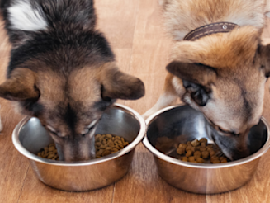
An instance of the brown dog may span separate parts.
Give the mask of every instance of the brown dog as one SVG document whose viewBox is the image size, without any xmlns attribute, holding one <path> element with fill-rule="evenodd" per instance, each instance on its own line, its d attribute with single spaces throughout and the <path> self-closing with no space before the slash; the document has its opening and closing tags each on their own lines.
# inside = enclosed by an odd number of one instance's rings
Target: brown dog
<svg viewBox="0 0 270 203">
<path fill-rule="evenodd" d="M 115 62 L 115 57 L 104 35 L 96 29 L 96 15 L 92 0 L 2 0 L 1 4 L 2 12 L 6 25 L 7 32 L 12 46 L 11 57 L 8 69 L 8 80 L 0 85 L 0 96 L 6 99 L 17 102 L 21 109 L 22 114 L 30 115 L 39 118 L 41 122 L 47 129 L 57 145 L 58 150 L 62 151 L 64 156 L 59 159 L 67 161 L 75 161 L 86 160 L 94 157 L 94 133 L 98 122 L 103 112 L 112 105 L 116 99 L 133 100 L 138 99 L 144 95 L 144 84 L 137 78 L 119 71 Z"/>
<path fill-rule="evenodd" d="M 174 36 L 174 46 L 172 50 L 171 62 L 167 66 L 168 73 L 164 87 L 164 92 L 160 97 L 157 103 L 150 110 L 145 113 L 146 117 L 166 106 L 171 105 L 176 99 L 180 97 L 182 101 L 197 110 L 201 111 L 212 124 L 216 131 L 212 134 L 213 138 L 227 157 L 233 160 L 246 156 L 248 153 L 246 139 L 247 133 L 252 126 L 257 124 L 262 114 L 263 109 L 264 87 L 267 79 L 270 74 L 270 46 L 261 42 L 260 37 L 264 23 L 264 14 L 265 4 L 264 0 L 166 0 L 162 1 L 165 25 L 170 34 Z"/>
</svg>

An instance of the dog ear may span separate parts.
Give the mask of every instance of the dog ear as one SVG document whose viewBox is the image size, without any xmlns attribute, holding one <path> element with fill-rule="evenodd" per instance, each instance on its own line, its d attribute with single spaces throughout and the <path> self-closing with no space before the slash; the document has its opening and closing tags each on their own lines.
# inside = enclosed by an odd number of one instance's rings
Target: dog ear
<svg viewBox="0 0 270 203">
<path fill-rule="evenodd" d="M 188 63 L 182 63 L 175 61 L 168 64 L 167 67 L 168 72 L 172 73 L 173 74 L 183 80 L 198 84 L 205 87 L 209 86 L 210 83 L 214 83 L 215 82 L 216 74 L 214 69 L 208 66 L 202 64 Z"/>
<path fill-rule="evenodd" d="M 210 84 L 214 84 L 216 76 L 215 70 L 205 65 L 201 64 L 185 63 L 173 62 L 169 64 L 168 64 L 167 68 L 168 72 L 169 72 L 181 79 L 182 79 L 182 83 L 187 92 L 189 92 L 192 100 L 197 103 L 197 105 L 201 106 L 205 106 L 210 97 L 210 91 L 211 93 Z"/>
<path fill-rule="evenodd" d="M 139 79 L 135 77 L 128 74 L 121 72 L 118 68 L 117 69 L 113 63 L 111 63 L 102 68 L 100 80 L 102 87 L 102 97 L 109 97 L 113 99 L 134 100 L 136 100 L 144 96 L 145 91 L 144 87 L 144 83 Z"/>
<path fill-rule="evenodd" d="M 25 68 L 17 68 L 11 73 L 11 77 L 5 82 L 0 85 L 0 97 L 2 97 L 8 100 L 13 101 L 19 101 L 34 100 L 38 100 L 39 96 L 39 91 L 35 85 L 36 81 L 36 77 L 34 72 L 29 69 Z"/>
<path fill-rule="evenodd" d="M 42 22 L 38 22 L 39 17 L 38 19 L 39 14 L 31 8 L 29 0 L 23 1 L 18 2 L 14 0 L 3 0 L 0 4 L 3 21 L 5 23 L 5 27 L 7 31 L 8 36 L 12 46 L 15 47 L 32 38 L 31 34 L 33 27 L 38 27 L 41 23 Z"/>
</svg>

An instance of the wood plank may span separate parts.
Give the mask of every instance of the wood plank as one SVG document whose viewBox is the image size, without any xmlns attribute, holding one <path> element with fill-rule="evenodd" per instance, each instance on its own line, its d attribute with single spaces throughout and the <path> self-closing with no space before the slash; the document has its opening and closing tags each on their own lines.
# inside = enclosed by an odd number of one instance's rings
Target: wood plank
<svg viewBox="0 0 270 203">
<path fill-rule="evenodd" d="M 1 176 L 0 183 L 0 202 L 16 202 L 20 195 L 21 189 L 24 183 L 25 178 L 29 165 L 27 159 L 22 159 L 17 151 L 14 147 L 11 141 L 11 134 L 13 129 L 22 117 L 14 112 L 10 102 L 0 99 L 1 111 L 2 122 L 3 126 L 3 130 L 0 134 L 0 172 Z M 7 40 L 6 34 L 3 30 L 3 24 L 1 21 L 0 28 L 0 37 L 1 41 L 0 46 L 0 58 L 1 62 L 0 67 L 0 84 L 4 81 L 6 77 L 6 69 L 8 62 L 10 47 Z M 7 192 L 7 191 L 11 191 L 11 194 Z"/>
<path fill-rule="evenodd" d="M 115 1 L 107 0 L 96 0 L 95 3 L 97 9 L 98 19 L 98 27 L 105 33 L 113 48 L 122 49 L 132 49 L 133 40 L 135 29 L 135 20 L 137 13 L 138 5 L 137 1 L 123 0 L 113 0 Z"/>
<path fill-rule="evenodd" d="M 154 105 L 161 93 L 163 88 L 163 84 L 165 79 L 166 73 L 166 65 L 168 62 L 168 58 L 169 48 L 171 43 L 170 39 L 166 37 L 165 33 L 163 31 L 162 19 L 160 13 L 160 8 L 157 1 L 149 0 L 140 0 L 139 13 L 136 22 L 136 30 L 134 38 L 133 47 L 133 51 L 130 68 L 130 73 L 140 78 L 144 81 L 145 85 L 146 92 L 144 97 L 139 100 L 126 102 L 126 105 L 130 106 L 142 114 Z"/>
<path fill-rule="evenodd" d="M 215 195 L 198 195 L 185 192 L 176 189 L 166 183 L 157 175 L 157 171 L 152 154 L 141 144 L 137 147 L 134 159 L 129 173 L 122 179 L 114 185 L 96 191 L 77 193 L 59 191 L 44 185 L 35 178 L 33 171 L 29 167 L 28 160 L 21 156 L 12 145 L 10 136 L 15 126 L 22 117 L 15 113 L 10 102 L 0 99 L 2 121 L 4 129 L 0 136 L 0 202 L 10 203 L 17 202 L 60 202 L 127 203 L 148 203 L 165 202 L 176 203 L 180 202 L 189 203 L 230 203 L 239 202 L 266 203 L 270 202 L 269 192 L 270 186 L 269 180 L 270 176 L 269 152 L 263 156 L 257 171 L 252 179 L 249 183 L 238 190 L 226 193 Z M 118 65 L 121 70 L 134 75 L 140 78 L 145 82 L 146 92 L 146 96 L 138 101 L 117 101 L 130 107 L 142 114 L 151 107 L 157 100 L 161 93 L 166 72 L 165 68 L 168 61 L 168 55 L 171 44 L 171 39 L 164 33 L 162 24 L 161 11 L 158 5 L 158 0 L 97 0 L 96 3 L 98 14 L 98 27 L 103 31 L 110 42 L 116 55 Z M 0 69 L 0 83 L 5 80 L 6 68 L 8 61 L 10 47 L 7 42 L 5 32 L 0 27 L 0 56 L 1 60 Z M 266 89 L 264 112 L 265 117 L 270 121 L 269 108 L 270 95 L 268 89 L 270 82 L 268 82 Z M 263 38 L 270 38 L 270 18 L 267 19 L 268 26 L 264 31 Z"/>
<path fill-rule="evenodd" d="M 99 190 L 88 192 L 72 192 L 60 191 L 53 188 L 47 186 L 40 182 L 35 176 L 32 170 L 33 169 L 30 169 L 27 174 L 26 180 L 24 185 L 22 191 L 20 198 L 18 202 L 20 203 L 27 202 L 37 202 L 41 203 L 54 202 L 64 202 L 71 203 L 78 202 L 82 203 L 97 202 L 111 203 L 112 199 L 114 185 L 109 186 L 101 189 Z"/>
</svg>

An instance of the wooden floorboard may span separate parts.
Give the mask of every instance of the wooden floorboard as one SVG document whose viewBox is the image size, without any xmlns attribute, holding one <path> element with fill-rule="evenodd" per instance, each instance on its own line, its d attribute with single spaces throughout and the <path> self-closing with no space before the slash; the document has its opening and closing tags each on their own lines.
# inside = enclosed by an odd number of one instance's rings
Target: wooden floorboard
<svg viewBox="0 0 270 203">
<path fill-rule="evenodd" d="M 22 157 L 14 148 L 11 141 L 11 136 L 12 130 L 22 117 L 14 112 L 11 102 L 0 99 L 2 120 L 4 129 L 0 136 L 0 203 L 11 203 L 15 202 L 24 203 L 55 202 L 59 203 L 63 202 L 120 203 L 193 203 L 266 203 L 270 202 L 270 151 L 263 156 L 258 169 L 249 183 L 238 190 L 221 194 L 208 196 L 204 195 L 197 195 L 181 191 L 170 186 L 157 175 L 157 171 L 152 154 L 140 144 L 136 149 L 136 153 L 129 172 L 124 178 L 112 185 L 96 191 L 76 193 L 59 191 L 45 185 L 37 180 L 32 170 L 29 166 L 28 160 Z M 110 42 L 116 55 L 118 65 L 121 70 L 141 78 L 145 82 L 146 92 L 146 96 L 138 101 L 120 101 L 118 102 L 129 106 L 140 113 L 144 112 L 152 106 L 157 100 L 162 90 L 166 72 L 165 68 L 168 61 L 168 56 L 171 43 L 170 37 L 166 35 L 163 30 L 161 14 L 158 4 L 158 0 L 97 0 L 96 5 L 98 13 L 98 27 L 105 33 L 107 38 Z M 5 32 L 2 27 L 0 30 L 0 57 L 1 61 L 0 68 L 0 82 L 5 81 L 6 70 L 10 49 Z M 264 115 L 270 122 L 269 107 L 270 98 L 267 86 L 266 91 L 264 110 Z M 263 38 L 270 38 L 270 26 L 269 26 L 265 28 Z M 266 22 L 270 25 L 270 20 L 268 18 Z"/>
</svg>

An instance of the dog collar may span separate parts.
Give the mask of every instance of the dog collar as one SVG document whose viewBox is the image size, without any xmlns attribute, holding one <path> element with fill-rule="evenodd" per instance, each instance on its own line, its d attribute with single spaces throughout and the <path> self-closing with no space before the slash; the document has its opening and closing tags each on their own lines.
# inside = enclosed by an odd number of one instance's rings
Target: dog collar
<svg viewBox="0 0 270 203">
<path fill-rule="evenodd" d="M 238 27 L 239 26 L 233 23 L 227 22 L 215 22 L 217 23 L 213 23 L 203 26 L 199 27 L 194 30 L 190 31 L 184 38 L 184 40 L 189 40 L 193 41 L 201 38 L 207 35 L 209 35 L 219 33 L 224 33 L 232 31 L 236 27 Z"/>
</svg>

